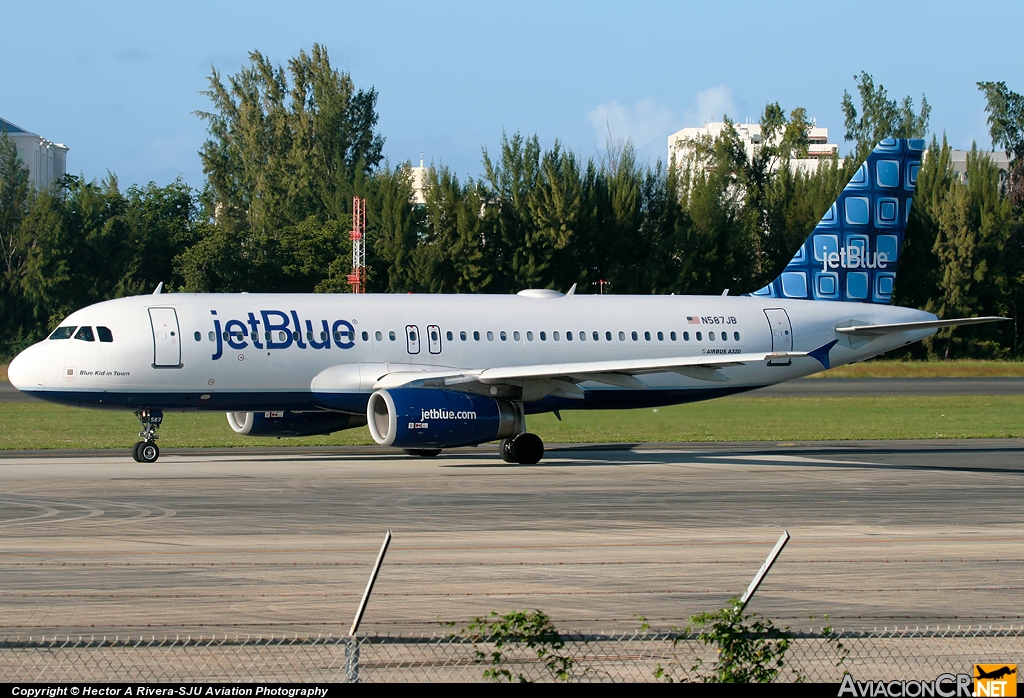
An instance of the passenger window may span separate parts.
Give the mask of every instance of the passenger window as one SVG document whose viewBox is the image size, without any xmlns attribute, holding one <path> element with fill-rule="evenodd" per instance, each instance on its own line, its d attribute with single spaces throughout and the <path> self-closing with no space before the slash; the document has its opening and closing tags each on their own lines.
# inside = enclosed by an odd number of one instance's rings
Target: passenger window
<svg viewBox="0 0 1024 698">
<path fill-rule="evenodd" d="M 636 331 L 632 331 L 631 333 L 631 337 L 633 341 L 638 341 L 638 334 Z"/>
<path fill-rule="evenodd" d="M 556 331 L 552 333 L 553 340 L 555 341 L 559 341 L 560 337 L 559 332 Z"/>
<path fill-rule="evenodd" d="M 684 331 L 682 336 L 684 341 L 689 341 L 690 339 L 689 333 Z"/>
<path fill-rule="evenodd" d="M 279 340 L 283 342 L 287 340 L 288 333 L 282 330 L 279 334 Z M 298 337 L 296 336 L 292 338 L 297 341 Z M 365 338 L 366 333 L 364 331 L 364 340 Z"/>
<path fill-rule="evenodd" d="M 514 341 L 520 341 L 521 337 L 520 333 L 518 331 L 514 331 L 513 333 L 513 337 Z"/>
<path fill-rule="evenodd" d="M 593 340 L 595 341 L 599 341 L 600 337 L 599 333 L 597 331 L 593 331 L 592 336 Z"/>
<path fill-rule="evenodd" d="M 624 332 L 620 331 L 619 330 L 618 337 L 620 341 L 625 341 L 625 336 Z"/>
<path fill-rule="evenodd" d="M 91 342 L 95 340 L 94 334 L 92 328 L 88 326 L 81 326 L 73 338 L 80 340 Z"/>
<path fill-rule="evenodd" d="M 657 337 L 659 341 L 663 341 L 664 337 L 663 332 L 659 331 L 658 333 L 657 331 Z"/>
<path fill-rule="evenodd" d="M 546 333 L 543 331 L 542 330 L 539 334 L 539 336 L 541 341 L 546 341 Z"/>
<path fill-rule="evenodd" d="M 473 333 L 473 337 L 475 341 L 479 341 L 480 339 L 480 335 L 479 331 L 474 331 Z"/>
<path fill-rule="evenodd" d="M 700 332 L 696 332 L 696 339 L 697 341 L 701 341 L 702 339 L 702 333 Z"/>
<path fill-rule="evenodd" d="M 198 330 L 194 333 L 194 337 L 195 341 L 200 342 L 201 340 L 201 334 Z M 106 340 L 108 341 L 112 341 L 112 339 L 110 340 Z M 101 341 L 105 341 L 103 340 L 101 339 Z"/>
<path fill-rule="evenodd" d="M 448 341 L 452 341 L 453 339 L 453 333 L 452 331 L 448 331 L 447 330 L 446 335 Z"/>
<path fill-rule="evenodd" d="M 213 331 L 209 331 L 208 336 L 209 341 L 215 341 L 215 335 Z"/>
<path fill-rule="evenodd" d="M 113 336 L 111 331 L 107 327 L 97 326 L 96 330 L 99 341 L 107 343 L 113 342 Z M 196 331 L 195 336 L 196 341 L 201 341 L 201 334 Z"/>
<path fill-rule="evenodd" d="M 612 335 L 610 331 L 606 331 L 605 335 L 607 341 L 612 341 Z"/>
<path fill-rule="evenodd" d="M 493 341 L 494 337 L 493 332 L 488 330 L 486 334 L 488 341 Z"/>
<path fill-rule="evenodd" d="M 321 342 L 326 341 L 327 339 L 327 334 L 325 331 L 321 331 L 320 334 L 320 338 Z"/>
<path fill-rule="evenodd" d="M 265 340 L 269 342 L 271 339 L 271 332 L 266 330 L 265 335 Z M 227 339 L 227 333 L 225 333 L 225 339 Z M 338 335 L 337 331 L 335 334 Z"/>
<path fill-rule="evenodd" d="M 375 334 L 375 340 L 378 341 L 382 341 L 383 337 L 382 332 L 380 331 L 376 331 Z"/>
<path fill-rule="evenodd" d="M 675 331 L 671 331 L 673 332 L 670 332 L 670 337 L 671 341 L 676 341 L 677 339 L 677 335 Z"/>
<path fill-rule="evenodd" d="M 566 337 L 567 341 L 572 341 L 573 339 L 573 335 L 572 331 L 570 331 L 566 333 Z"/>
<path fill-rule="evenodd" d="M 361 335 L 364 342 L 369 340 L 368 331 L 362 331 Z M 410 338 L 415 342 L 415 333 L 410 333 Z M 282 331 L 282 340 L 284 334 Z"/>
<path fill-rule="evenodd" d="M 55 340 L 66 339 L 72 337 L 76 328 L 75 326 L 69 326 L 65 327 L 59 327 L 53 331 L 53 332 L 48 339 Z"/>
<path fill-rule="evenodd" d="M 501 341 L 506 341 L 507 339 L 507 335 L 505 331 L 501 331 L 499 336 L 500 336 Z"/>
<path fill-rule="evenodd" d="M 586 333 L 582 331 L 579 332 L 579 337 L 580 341 L 585 341 L 586 339 Z"/>
<path fill-rule="evenodd" d="M 396 341 L 396 333 L 393 331 L 389 331 L 389 340 L 392 341 Z"/>
<path fill-rule="evenodd" d="M 306 339 L 309 341 L 313 341 L 313 332 L 311 331 L 307 331 L 306 335 Z M 254 331 L 253 335 L 253 339 L 255 339 L 256 334 Z"/>
<path fill-rule="evenodd" d="M 528 341 L 533 341 L 534 337 L 532 331 L 528 331 L 526 334 L 526 337 Z"/>
<path fill-rule="evenodd" d="M 740 341 L 740 336 L 739 332 L 734 332 L 734 337 L 735 341 Z"/>
<path fill-rule="evenodd" d="M 460 338 L 462 341 L 466 341 L 467 339 L 467 335 L 465 331 L 460 331 Z"/>
<path fill-rule="evenodd" d="M 708 335 L 708 337 L 710 341 L 714 341 L 715 339 L 715 332 L 709 332 Z"/>
</svg>

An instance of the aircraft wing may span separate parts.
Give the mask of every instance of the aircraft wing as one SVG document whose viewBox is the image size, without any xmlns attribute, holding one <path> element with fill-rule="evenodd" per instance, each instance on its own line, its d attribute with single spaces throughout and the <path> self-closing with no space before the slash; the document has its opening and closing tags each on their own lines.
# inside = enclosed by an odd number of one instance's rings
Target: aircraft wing
<svg viewBox="0 0 1024 698">
<path fill-rule="evenodd" d="M 1007 320 L 1011 318 L 997 316 L 926 321 L 903 323 L 837 327 L 835 331 L 842 334 L 853 335 L 881 335 L 899 332 L 956 326 L 980 324 Z"/>
<path fill-rule="evenodd" d="M 446 387 L 452 389 L 486 393 L 487 386 L 507 386 L 523 389 L 523 400 L 536 400 L 549 395 L 576 398 L 582 398 L 585 393 L 577 384 L 590 381 L 631 389 L 647 389 L 647 385 L 638 379 L 637 375 L 668 372 L 674 372 L 700 380 L 719 382 L 729 380 L 719 369 L 747 364 L 812 357 L 820 361 L 819 350 L 811 352 L 779 352 L 724 355 L 709 355 L 653 359 L 596 361 L 500 367 L 466 370 L 428 371 L 404 371 L 389 373 L 381 377 L 373 387 L 377 389 L 416 386 Z M 823 348 L 825 357 L 833 342 Z"/>
</svg>

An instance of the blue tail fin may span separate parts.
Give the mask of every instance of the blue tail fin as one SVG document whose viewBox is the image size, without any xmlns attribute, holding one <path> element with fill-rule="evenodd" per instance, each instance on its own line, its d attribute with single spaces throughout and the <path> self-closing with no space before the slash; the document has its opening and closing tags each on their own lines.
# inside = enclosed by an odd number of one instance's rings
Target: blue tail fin
<svg viewBox="0 0 1024 698">
<path fill-rule="evenodd" d="M 924 148 L 924 140 L 887 138 L 877 145 L 818 224 L 779 277 L 767 286 L 751 294 L 755 296 L 831 301 L 853 301 L 886 304 L 891 302 L 900 252 Z"/>
</svg>

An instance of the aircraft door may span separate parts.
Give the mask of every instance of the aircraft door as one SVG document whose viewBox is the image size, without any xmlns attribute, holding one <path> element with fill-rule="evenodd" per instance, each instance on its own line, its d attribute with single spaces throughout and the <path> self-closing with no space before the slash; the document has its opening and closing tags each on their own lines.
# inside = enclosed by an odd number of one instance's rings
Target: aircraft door
<svg viewBox="0 0 1024 698">
<path fill-rule="evenodd" d="M 771 308 L 764 310 L 771 332 L 773 352 L 793 351 L 793 334 L 790 319 L 786 311 L 780 308 Z M 791 365 L 791 359 L 776 361 L 770 361 L 768 365 Z"/>
<path fill-rule="evenodd" d="M 418 327 L 415 325 L 406 325 L 407 345 L 408 354 L 420 354 L 420 340 Z"/>
<path fill-rule="evenodd" d="M 441 333 L 438 325 L 428 325 L 427 329 L 428 349 L 431 354 L 441 354 Z"/>
<path fill-rule="evenodd" d="M 154 344 L 154 358 L 152 366 L 156 368 L 182 368 L 180 333 L 175 309 L 171 308 L 150 308 L 149 312 Z"/>
</svg>

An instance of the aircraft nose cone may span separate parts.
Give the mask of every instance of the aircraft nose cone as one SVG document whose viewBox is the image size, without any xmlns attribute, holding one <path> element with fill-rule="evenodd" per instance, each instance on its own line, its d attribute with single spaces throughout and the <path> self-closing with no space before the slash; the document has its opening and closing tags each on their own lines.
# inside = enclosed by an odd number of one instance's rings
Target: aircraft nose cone
<svg viewBox="0 0 1024 698">
<path fill-rule="evenodd" d="M 32 354 L 32 347 L 19 353 L 8 367 L 7 373 L 9 382 L 16 388 L 20 390 L 31 390 L 40 387 L 42 381 L 38 365 Z"/>
</svg>

